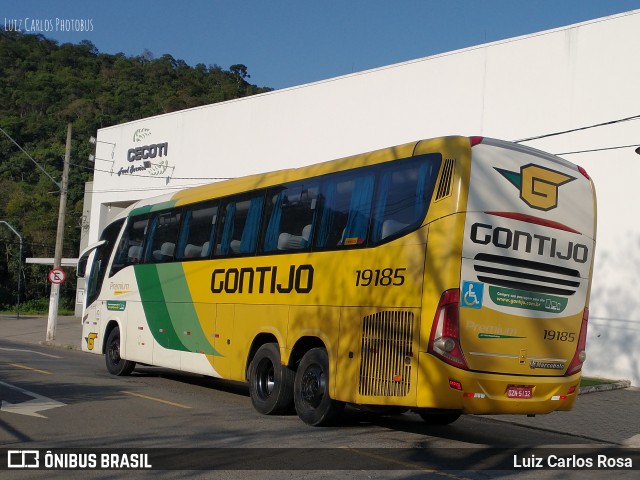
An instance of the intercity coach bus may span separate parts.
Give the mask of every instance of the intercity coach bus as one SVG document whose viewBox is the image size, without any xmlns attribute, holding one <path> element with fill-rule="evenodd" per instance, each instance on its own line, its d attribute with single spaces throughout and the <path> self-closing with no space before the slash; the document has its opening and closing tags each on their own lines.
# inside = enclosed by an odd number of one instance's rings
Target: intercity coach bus
<svg viewBox="0 0 640 480">
<path fill-rule="evenodd" d="M 595 190 L 585 170 L 555 156 L 517 144 L 487 138 L 454 136 L 420 141 L 306 167 L 229 180 L 137 202 L 106 226 L 98 242 L 81 253 L 78 274 L 88 273 L 83 319 L 83 351 L 105 355 L 107 369 L 114 375 L 129 375 L 138 364 L 164 367 L 248 383 L 252 404 L 262 414 L 283 414 L 294 410 L 307 425 L 322 425 L 334 422 L 347 402 L 373 410 L 412 410 L 431 424 L 450 424 L 462 414 L 540 414 L 571 409 L 577 397 L 585 351 L 596 224 Z"/>
</svg>

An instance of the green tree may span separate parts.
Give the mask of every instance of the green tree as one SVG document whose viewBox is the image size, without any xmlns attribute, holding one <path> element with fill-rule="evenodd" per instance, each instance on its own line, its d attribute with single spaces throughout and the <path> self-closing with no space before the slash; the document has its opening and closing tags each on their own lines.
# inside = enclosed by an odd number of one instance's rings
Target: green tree
<svg viewBox="0 0 640 480">
<path fill-rule="evenodd" d="M 246 65 L 236 64 L 225 70 L 219 66 L 198 64 L 194 68 L 166 53 L 156 58 L 148 49 L 138 56 L 102 54 L 90 41 L 60 44 L 41 35 L 29 35 L 0 30 L 0 122 L 0 126 L 54 178 L 60 181 L 65 147 L 67 121 L 73 122 L 72 154 L 63 256 L 74 257 L 78 254 L 85 183 L 92 179 L 92 166 L 86 160 L 92 148 L 87 141 L 98 129 L 155 115 L 269 91 L 247 82 L 250 77 Z M 0 219 L 7 221 L 22 234 L 25 246 L 24 257 L 53 257 L 59 200 L 59 189 L 11 142 L 0 132 Z M 0 230 L 0 308 L 7 308 L 14 302 L 18 257 L 13 233 Z M 48 297 L 47 266 L 29 265 L 23 267 L 25 301 Z M 67 303 L 74 304 L 74 283 L 72 274 L 62 291 Z"/>
</svg>

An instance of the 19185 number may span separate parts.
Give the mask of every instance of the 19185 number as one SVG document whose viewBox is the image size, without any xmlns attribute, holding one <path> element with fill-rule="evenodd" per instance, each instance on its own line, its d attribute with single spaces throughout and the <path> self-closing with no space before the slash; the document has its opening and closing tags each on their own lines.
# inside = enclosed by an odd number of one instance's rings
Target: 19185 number
<svg viewBox="0 0 640 480">
<path fill-rule="evenodd" d="M 575 338 L 575 334 L 572 332 L 560 331 L 548 330 L 544 329 L 544 340 L 550 340 L 561 341 L 574 342 Z"/>
<path fill-rule="evenodd" d="M 382 269 L 372 269 L 356 270 L 356 286 L 366 287 L 369 286 L 400 286 L 404 284 L 405 278 L 404 272 L 407 268 L 398 268 L 394 269 L 390 268 L 386 268 Z"/>
</svg>

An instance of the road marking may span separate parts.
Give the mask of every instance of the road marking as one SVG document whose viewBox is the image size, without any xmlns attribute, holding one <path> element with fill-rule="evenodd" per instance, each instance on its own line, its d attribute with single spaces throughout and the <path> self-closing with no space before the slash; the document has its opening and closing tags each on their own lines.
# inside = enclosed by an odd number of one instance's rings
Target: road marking
<svg viewBox="0 0 640 480">
<path fill-rule="evenodd" d="M 36 393 L 28 391 L 19 387 L 0 381 L 0 385 L 4 386 L 11 389 L 16 390 L 25 395 L 33 397 L 33 400 L 29 400 L 25 402 L 14 404 L 3 400 L 0 405 L 0 411 L 42 418 L 48 418 L 38 412 L 54 408 L 55 408 L 67 405 Z"/>
<path fill-rule="evenodd" d="M 380 455 L 356 449 L 350 449 L 351 452 L 380 460 L 383 460 L 392 464 L 396 464 L 409 470 L 416 470 L 457 480 L 468 480 L 468 477 L 463 477 L 450 473 L 427 468 L 414 463 L 396 459 L 382 455 Z"/>
<path fill-rule="evenodd" d="M 64 358 L 59 356 L 58 356 L 41 352 L 32 350 L 24 349 L 19 349 L 0 347 L 0 350 L 11 351 L 22 352 L 33 353 L 44 356 L 57 359 Z"/>
<path fill-rule="evenodd" d="M 640 434 L 637 434 L 627 439 L 622 442 L 626 447 L 631 447 L 636 448 L 640 447 Z"/>
<path fill-rule="evenodd" d="M 191 406 L 185 405 L 179 403 L 173 402 L 155 397 L 128 391 L 123 391 L 120 393 L 124 393 L 133 396 L 166 404 L 180 408 L 187 409 L 191 409 Z"/>
<path fill-rule="evenodd" d="M 48 371 L 34 368 L 19 364 L 15 364 L 11 363 L 13 364 L 8 364 L 11 366 L 31 371 L 48 375 L 50 375 L 53 373 Z"/>
</svg>

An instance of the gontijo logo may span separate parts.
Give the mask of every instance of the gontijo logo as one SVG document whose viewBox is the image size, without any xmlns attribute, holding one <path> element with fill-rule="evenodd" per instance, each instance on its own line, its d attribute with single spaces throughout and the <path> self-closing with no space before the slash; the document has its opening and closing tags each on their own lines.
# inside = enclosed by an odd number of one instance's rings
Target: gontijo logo
<svg viewBox="0 0 640 480">
<path fill-rule="evenodd" d="M 575 178 L 557 171 L 533 164 L 522 166 L 519 173 L 506 170 L 495 167 L 495 169 L 520 191 L 520 198 L 529 206 L 536 209 L 547 211 L 557 207 L 558 203 L 558 191 L 559 187 L 576 179 Z"/>
</svg>

